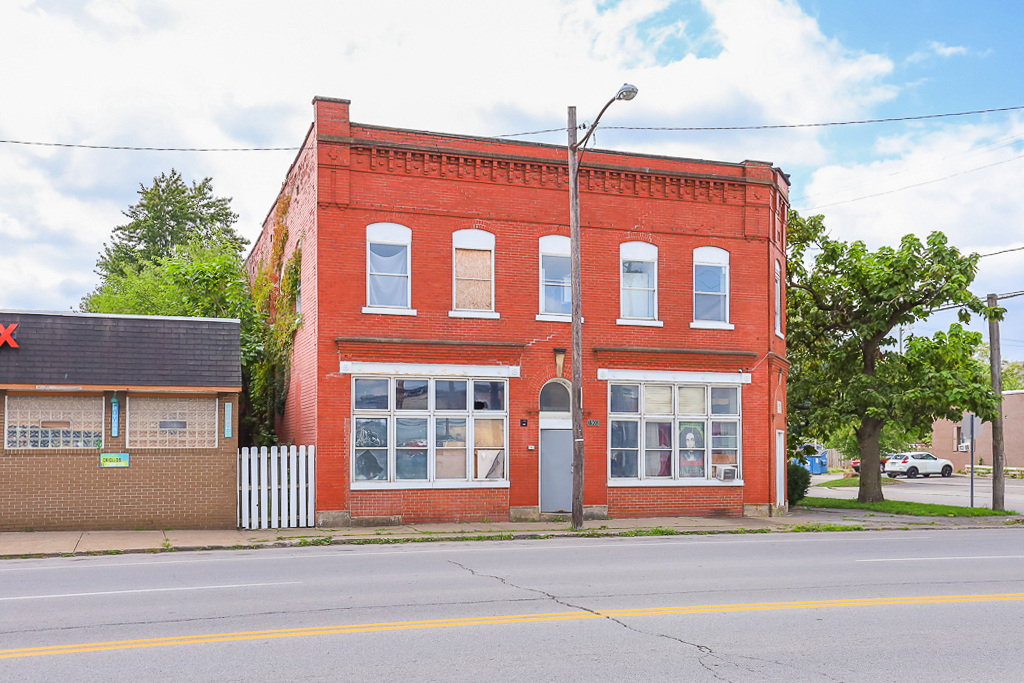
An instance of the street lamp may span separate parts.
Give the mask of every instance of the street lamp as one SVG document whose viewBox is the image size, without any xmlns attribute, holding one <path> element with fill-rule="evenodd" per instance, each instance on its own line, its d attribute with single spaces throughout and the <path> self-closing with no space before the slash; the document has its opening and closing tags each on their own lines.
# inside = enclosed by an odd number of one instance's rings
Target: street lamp
<svg viewBox="0 0 1024 683">
<path fill-rule="evenodd" d="M 572 528 L 578 530 L 583 528 L 584 442 L 582 404 L 582 336 L 581 279 L 580 218 L 578 170 L 583 147 L 595 130 L 601 117 L 611 104 L 617 100 L 632 100 L 639 90 L 631 84 L 624 84 L 612 99 L 606 103 L 582 140 L 577 142 L 576 107 L 568 106 L 568 150 L 571 247 L 571 318 L 572 322 L 571 387 L 571 404 L 573 447 Z"/>
</svg>

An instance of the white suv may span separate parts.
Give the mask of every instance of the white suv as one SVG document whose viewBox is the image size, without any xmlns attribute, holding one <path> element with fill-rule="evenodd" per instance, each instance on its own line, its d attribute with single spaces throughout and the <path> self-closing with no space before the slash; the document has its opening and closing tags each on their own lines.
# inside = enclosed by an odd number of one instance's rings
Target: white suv
<svg viewBox="0 0 1024 683">
<path fill-rule="evenodd" d="M 914 478 L 919 474 L 924 477 L 928 477 L 932 474 L 938 474 L 944 477 L 950 477 L 953 471 L 953 466 L 951 461 L 944 459 L 937 458 L 929 453 L 923 452 L 907 452 L 894 454 L 885 464 L 884 471 L 890 478 L 894 478 L 900 474 L 904 474 L 909 478 Z"/>
</svg>

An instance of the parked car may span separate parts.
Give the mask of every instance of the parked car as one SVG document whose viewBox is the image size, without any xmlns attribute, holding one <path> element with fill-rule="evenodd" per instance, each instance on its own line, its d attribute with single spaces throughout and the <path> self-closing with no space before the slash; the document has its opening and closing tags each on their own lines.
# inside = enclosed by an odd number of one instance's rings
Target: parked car
<svg viewBox="0 0 1024 683">
<path fill-rule="evenodd" d="M 919 475 L 926 477 L 937 473 L 943 477 L 950 477 L 953 471 L 953 465 L 951 461 L 936 457 L 926 452 L 907 452 L 896 454 L 886 462 L 884 471 L 891 478 L 896 478 L 900 473 L 909 478 L 914 478 Z"/>
<path fill-rule="evenodd" d="M 893 456 L 890 454 L 880 454 L 880 470 L 885 473 L 885 464 L 888 459 Z M 851 465 L 855 472 L 860 473 L 860 458 L 851 460 Z"/>
</svg>

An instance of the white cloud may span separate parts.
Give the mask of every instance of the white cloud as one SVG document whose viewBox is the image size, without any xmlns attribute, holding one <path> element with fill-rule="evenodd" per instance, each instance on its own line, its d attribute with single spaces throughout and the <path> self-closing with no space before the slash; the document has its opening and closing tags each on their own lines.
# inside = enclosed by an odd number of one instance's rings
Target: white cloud
<svg viewBox="0 0 1024 683">
<path fill-rule="evenodd" d="M 311 119 L 310 100 L 315 94 L 350 98 L 355 121 L 446 132 L 491 135 L 564 125 L 567 104 L 577 104 L 581 121 L 593 116 L 623 81 L 638 85 L 641 96 L 608 110 L 606 125 L 722 125 L 823 120 L 861 116 L 898 93 L 886 80 L 894 67 L 889 57 L 855 50 L 829 37 L 791 0 L 704 0 L 710 30 L 695 36 L 687 7 L 664 0 L 628 0 L 612 5 L 595 0 L 527 1 L 511 3 L 400 1 L 351 4 L 312 0 L 300 3 L 175 1 L 99 0 L 21 2 L 0 4 L 0 62 L 27 66 L 0 71 L 5 106 L 0 112 L 0 139 L 186 147 L 283 146 L 300 144 Z M 174 166 L 188 178 L 213 177 L 216 193 L 232 197 L 242 234 L 254 238 L 292 159 L 291 152 L 198 154 L 42 150 L 0 145 L 0 230 L 5 246 L 0 272 L 0 307 L 67 307 L 92 288 L 96 253 L 140 185 Z M 599 133 L 598 145 L 734 161 L 755 157 L 786 165 L 823 163 L 829 158 L 815 131 L 745 134 L 674 134 L 608 130 Z M 715 55 L 674 54 L 662 48 L 682 35 L 682 44 L 719 46 Z M 557 134 L 542 140 L 564 142 Z"/>
<path fill-rule="evenodd" d="M 948 46 L 942 43 L 935 41 L 930 41 L 927 45 L 926 49 L 916 51 L 906 58 L 906 63 L 917 63 L 925 61 L 937 56 L 943 58 L 948 58 L 956 56 L 967 56 L 971 52 L 966 46 Z"/>
</svg>

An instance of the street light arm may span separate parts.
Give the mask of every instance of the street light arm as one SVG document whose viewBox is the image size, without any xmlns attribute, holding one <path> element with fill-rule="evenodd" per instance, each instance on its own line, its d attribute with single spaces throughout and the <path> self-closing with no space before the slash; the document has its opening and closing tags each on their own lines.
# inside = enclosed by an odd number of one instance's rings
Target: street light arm
<svg viewBox="0 0 1024 683">
<path fill-rule="evenodd" d="M 587 141 L 596 129 L 601 118 L 610 105 L 616 101 L 617 97 L 612 97 L 604 106 L 600 112 L 584 137 L 577 144 L 573 146 L 573 152 L 577 151 L 584 147 Z"/>
</svg>

